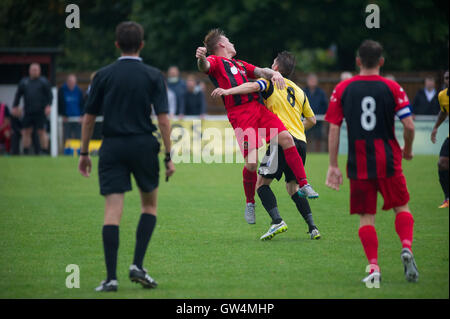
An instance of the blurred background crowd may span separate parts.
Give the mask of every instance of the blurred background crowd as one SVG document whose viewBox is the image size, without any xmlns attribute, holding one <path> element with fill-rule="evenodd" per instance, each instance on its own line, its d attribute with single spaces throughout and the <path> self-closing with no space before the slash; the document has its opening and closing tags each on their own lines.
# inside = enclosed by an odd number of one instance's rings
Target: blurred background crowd
<svg viewBox="0 0 450 319">
<path fill-rule="evenodd" d="M 369 37 L 384 44 L 386 61 L 383 75 L 397 80 L 410 97 L 413 114 L 420 117 L 433 117 L 439 113 L 437 94 L 443 87 L 443 74 L 448 68 L 448 2 L 419 0 L 411 1 L 375 1 L 381 9 L 381 29 L 369 29 L 364 26 L 366 2 L 324 0 L 311 2 L 265 0 L 216 2 L 189 0 L 184 1 L 120 0 L 112 2 L 104 0 L 89 1 L 85 0 L 75 1 L 81 12 L 81 28 L 68 30 L 65 26 L 67 0 L 28 1 L 24 0 L 3 0 L 0 9 L 0 154 L 49 154 L 49 117 L 52 103 L 56 105 L 63 141 L 80 138 L 80 120 L 95 70 L 114 61 L 118 54 L 114 46 L 114 28 L 119 22 L 130 19 L 140 22 L 145 28 L 145 46 L 141 53 L 144 62 L 160 69 L 166 77 L 170 116 L 174 121 L 193 118 L 206 119 L 226 114 L 221 99 L 212 99 L 210 95 L 213 85 L 207 76 L 196 71 L 195 48 L 200 45 L 206 32 L 215 26 L 225 30 L 238 49 L 238 57 L 261 67 L 269 66 L 278 52 L 286 49 L 297 56 L 297 67 L 293 80 L 304 90 L 319 121 L 307 134 L 310 152 L 324 152 L 327 148 L 327 124 L 321 120 L 327 109 L 329 96 L 335 84 L 357 73 L 354 62 L 355 50 L 362 39 Z M 93 134 L 100 138 L 100 128 Z"/>
</svg>

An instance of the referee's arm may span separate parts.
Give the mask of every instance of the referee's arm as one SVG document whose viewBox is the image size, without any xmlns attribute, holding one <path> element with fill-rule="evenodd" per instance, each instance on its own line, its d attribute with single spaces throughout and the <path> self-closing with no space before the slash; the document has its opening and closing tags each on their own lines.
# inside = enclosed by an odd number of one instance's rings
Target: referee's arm
<svg viewBox="0 0 450 319">
<path fill-rule="evenodd" d="M 91 89 L 85 108 L 85 113 L 83 117 L 82 123 L 81 134 L 81 139 L 80 156 L 78 168 L 80 173 L 85 177 L 89 177 L 91 171 L 92 165 L 91 160 L 89 156 L 89 144 L 92 137 L 95 125 L 95 121 L 97 116 L 100 112 L 100 110 L 102 103 L 103 90 L 98 72 L 93 80 L 91 85 Z"/>
<path fill-rule="evenodd" d="M 168 179 L 168 177 L 172 176 L 175 171 L 174 165 L 171 159 L 171 142 L 170 138 L 171 128 L 170 120 L 168 114 L 168 107 L 167 88 L 162 74 L 159 74 L 159 78 L 156 83 L 156 89 L 153 96 L 153 105 L 157 118 L 158 124 L 165 149 L 166 154 L 164 159 L 166 171 L 166 182 Z"/>
</svg>

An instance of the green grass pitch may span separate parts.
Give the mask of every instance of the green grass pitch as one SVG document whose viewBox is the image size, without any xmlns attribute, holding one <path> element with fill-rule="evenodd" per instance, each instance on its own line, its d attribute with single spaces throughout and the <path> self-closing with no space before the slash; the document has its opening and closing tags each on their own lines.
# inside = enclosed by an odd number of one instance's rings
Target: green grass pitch
<svg viewBox="0 0 450 319">
<path fill-rule="evenodd" d="M 272 241 L 262 242 L 258 238 L 268 229 L 270 220 L 257 197 L 256 225 L 248 225 L 243 218 L 244 202 L 242 183 L 242 164 L 179 164 L 175 176 L 166 184 L 162 176 L 159 192 L 158 222 L 144 264 L 149 272 L 160 284 L 155 290 L 145 290 L 128 280 L 128 268 L 133 256 L 136 228 L 140 212 L 140 203 L 136 186 L 125 197 L 125 208 L 120 230 L 120 241 L 118 265 L 119 292 L 108 294 L 95 293 L 94 289 L 105 276 L 101 231 L 103 216 L 103 199 L 98 192 L 97 159 L 94 159 L 94 170 L 90 179 L 82 178 L 77 171 L 77 159 L 65 157 L 55 159 L 43 157 L 0 157 L 0 298 L 272 298 L 449 298 L 449 209 L 437 209 L 443 198 L 437 175 L 437 156 L 419 156 L 403 164 L 411 196 L 410 204 L 415 220 L 415 233 L 413 247 L 421 278 L 417 284 L 408 283 L 404 278 L 400 257 L 401 246 L 394 227 L 394 215 L 392 211 L 378 213 L 376 223 L 379 240 L 379 260 L 383 278 L 380 289 L 368 289 L 360 281 L 365 275 L 366 260 L 357 234 L 359 219 L 349 215 L 349 192 L 347 179 L 339 192 L 332 191 L 324 185 L 328 159 L 326 154 L 309 154 L 306 167 L 310 182 L 320 194 L 320 199 L 311 202 L 314 217 L 323 237 L 316 242 L 309 239 L 306 225 L 284 189 L 284 183 L 273 183 L 280 210 L 289 228 L 288 232 L 277 236 Z M 80 288 L 66 289 L 67 264 L 77 264 L 80 268 Z M 345 167 L 345 157 L 340 157 L 340 166 Z M 377 205 L 381 208 L 382 202 L 380 197 Z"/>
</svg>

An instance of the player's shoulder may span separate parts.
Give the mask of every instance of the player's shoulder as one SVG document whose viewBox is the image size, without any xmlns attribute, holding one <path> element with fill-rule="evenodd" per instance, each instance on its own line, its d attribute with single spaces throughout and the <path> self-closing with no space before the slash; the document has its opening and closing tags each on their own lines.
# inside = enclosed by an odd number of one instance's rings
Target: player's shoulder
<svg viewBox="0 0 450 319">
<path fill-rule="evenodd" d="M 448 99 L 449 94 L 448 96 L 448 88 L 441 90 L 438 95 L 438 98 L 441 99 L 445 98 L 446 96 Z"/>
<path fill-rule="evenodd" d="M 381 82 L 385 83 L 386 85 L 392 89 L 400 91 L 404 91 L 403 90 L 400 84 L 394 80 L 386 78 L 387 77 L 379 76 Z"/>
<path fill-rule="evenodd" d="M 157 76 L 162 76 L 162 71 L 156 67 L 143 63 L 142 64 L 143 67 L 149 74 Z"/>
<path fill-rule="evenodd" d="M 207 55 L 207 60 L 210 61 L 217 61 L 224 60 L 225 58 L 220 56 L 214 55 L 209 55 L 208 57 Z"/>
<path fill-rule="evenodd" d="M 118 65 L 117 62 L 117 61 L 114 62 L 109 64 L 100 68 L 100 69 L 96 71 L 94 78 L 99 78 L 111 72 L 113 72 L 114 68 Z"/>
<path fill-rule="evenodd" d="M 40 82 L 45 85 L 48 85 L 50 83 L 48 79 L 46 77 L 42 76 L 41 76 L 38 78 L 39 82 Z"/>
<path fill-rule="evenodd" d="M 332 96 L 338 95 L 342 95 L 343 92 L 350 84 L 355 82 L 359 80 L 358 79 L 356 76 L 353 76 L 353 77 L 340 82 L 336 85 L 332 92 Z"/>
<path fill-rule="evenodd" d="M 300 88 L 296 83 L 289 79 L 285 77 L 284 76 L 284 80 L 287 86 L 289 86 L 293 88 L 297 91 L 303 93 L 304 93 L 303 89 Z"/>
</svg>

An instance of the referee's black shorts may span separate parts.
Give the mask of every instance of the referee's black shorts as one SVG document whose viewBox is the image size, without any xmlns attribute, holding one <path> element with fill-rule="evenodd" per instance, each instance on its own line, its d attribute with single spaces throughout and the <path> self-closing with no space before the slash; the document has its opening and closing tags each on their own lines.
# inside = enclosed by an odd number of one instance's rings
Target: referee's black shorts
<svg viewBox="0 0 450 319">
<path fill-rule="evenodd" d="M 28 114 L 26 112 L 22 120 L 22 127 L 26 129 L 31 127 L 37 130 L 41 130 L 45 128 L 45 124 L 47 120 L 44 110 L 43 112 Z"/>
<path fill-rule="evenodd" d="M 448 159 L 449 155 L 449 137 L 447 137 L 442 146 L 440 152 L 440 157 L 447 157 Z"/>
<path fill-rule="evenodd" d="M 99 152 L 98 172 L 99 176 L 100 194 L 105 195 L 116 193 L 123 193 L 132 189 L 131 178 L 132 173 L 140 190 L 144 192 L 150 192 L 157 188 L 159 183 L 159 160 L 158 155 L 160 148 L 160 144 L 153 135 L 143 135 L 112 137 L 105 137 Z"/>
<path fill-rule="evenodd" d="M 275 179 L 280 180 L 284 172 L 286 183 L 297 180 L 294 174 L 288 165 L 287 165 L 282 147 L 278 145 L 269 145 L 267 149 L 266 154 L 261 163 L 258 171 L 259 175 L 269 179 Z M 306 162 L 306 143 L 293 137 L 296 148 L 299 154 L 302 159 L 304 166 Z"/>
</svg>

